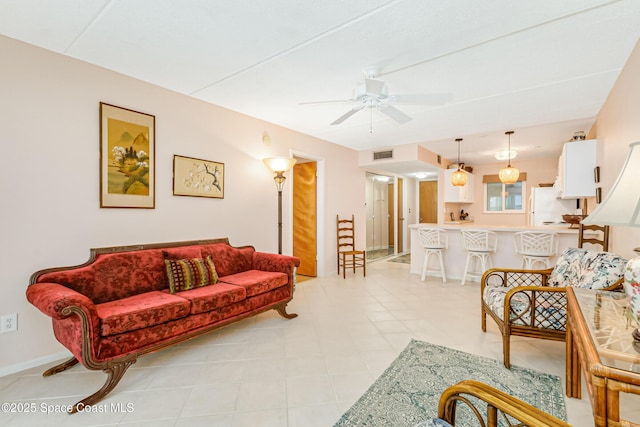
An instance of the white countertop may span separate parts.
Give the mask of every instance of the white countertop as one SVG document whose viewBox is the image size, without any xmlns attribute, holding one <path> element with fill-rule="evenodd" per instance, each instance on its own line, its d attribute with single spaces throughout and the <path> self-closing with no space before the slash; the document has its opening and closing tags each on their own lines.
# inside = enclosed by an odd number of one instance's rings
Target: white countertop
<svg viewBox="0 0 640 427">
<path fill-rule="evenodd" d="M 489 225 L 477 223 L 463 224 L 443 223 L 439 225 L 424 223 L 409 225 L 411 236 L 410 242 L 411 250 L 410 273 L 415 274 L 421 274 L 425 257 L 425 252 L 421 246 L 418 236 L 418 229 L 425 227 L 432 227 L 436 226 L 447 230 L 448 246 L 443 254 L 446 273 L 448 278 L 460 280 L 464 273 L 468 253 L 464 248 L 460 231 L 466 229 L 484 229 L 496 232 L 497 242 L 497 250 L 492 256 L 492 266 L 504 268 L 522 268 L 522 257 L 515 252 L 514 243 L 514 233 L 521 231 L 539 231 L 556 232 L 559 246 L 558 253 L 569 247 L 577 247 L 578 237 L 578 228 L 569 228 L 568 224 L 549 226 L 529 226 Z M 434 265 L 434 257 L 431 257 L 432 268 Z M 551 260 L 550 266 L 555 264 L 555 259 Z M 440 281 L 438 277 L 429 279 Z M 470 265 L 469 268 L 476 268 L 480 267 Z"/>
<path fill-rule="evenodd" d="M 578 234 L 578 228 L 569 228 L 569 224 L 548 225 L 538 226 L 530 226 L 524 225 L 520 226 L 502 225 L 484 225 L 476 223 L 465 223 L 461 221 L 447 222 L 440 224 L 430 224 L 428 223 L 414 224 L 407 226 L 410 228 L 414 228 L 431 227 L 435 226 L 447 229 L 458 230 L 462 228 L 484 229 L 499 232 L 537 231 L 544 231 L 565 234 Z"/>
</svg>

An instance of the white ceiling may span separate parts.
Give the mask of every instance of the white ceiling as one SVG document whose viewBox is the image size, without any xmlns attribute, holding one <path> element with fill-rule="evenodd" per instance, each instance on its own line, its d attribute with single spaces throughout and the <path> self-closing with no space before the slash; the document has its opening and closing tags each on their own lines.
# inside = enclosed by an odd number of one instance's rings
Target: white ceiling
<svg viewBox="0 0 640 427">
<path fill-rule="evenodd" d="M 60 53 L 357 150 L 416 143 L 455 161 L 457 150 L 454 138 L 463 137 L 461 160 L 468 164 L 494 162 L 493 153 L 507 144 L 506 130 L 513 130 L 512 147 L 517 149 L 521 160 L 559 155 L 561 145 L 580 129 L 587 132 L 640 35 L 640 0 L 322 0 L 90 0 L 0 0 L 0 34 Z M 414 119 L 400 126 L 376 110 L 363 109 L 339 125 L 329 125 L 356 104 L 347 102 L 300 105 L 300 102 L 349 99 L 355 86 L 364 79 L 363 68 L 376 65 L 391 94 L 449 94 L 452 100 L 440 106 L 398 103 L 394 105 Z"/>
</svg>

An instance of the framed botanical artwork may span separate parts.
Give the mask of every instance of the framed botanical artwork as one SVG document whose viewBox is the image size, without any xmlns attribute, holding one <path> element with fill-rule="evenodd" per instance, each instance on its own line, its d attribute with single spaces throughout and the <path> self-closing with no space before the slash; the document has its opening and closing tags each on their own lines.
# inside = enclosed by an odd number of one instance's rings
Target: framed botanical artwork
<svg viewBox="0 0 640 427">
<path fill-rule="evenodd" d="M 155 205 L 155 116 L 100 102 L 100 208 L 144 208 L 153 209 Z"/>
<path fill-rule="evenodd" d="M 189 196 L 215 198 L 224 198 L 224 163 L 217 162 L 194 158 L 177 155 L 174 155 L 173 164 L 173 194 L 179 196 Z"/>
</svg>

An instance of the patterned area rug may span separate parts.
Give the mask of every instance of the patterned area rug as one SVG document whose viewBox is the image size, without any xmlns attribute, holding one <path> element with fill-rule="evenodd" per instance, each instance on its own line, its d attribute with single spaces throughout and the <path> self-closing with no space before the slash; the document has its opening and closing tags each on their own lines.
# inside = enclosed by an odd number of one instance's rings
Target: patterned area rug
<svg viewBox="0 0 640 427">
<path fill-rule="evenodd" d="M 390 262 L 394 262 L 410 264 L 410 253 L 405 254 L 401 255 L 400 255 L 389 260 L 387 261 Z"/>
<path fill-rule="evenodd" d="M 512 365 L 510 370 L 505 368 L 501 361 L 478 356 L 413 339 L 397 358 L 354 405 L 344 414 L 334 427 L 353 426 L 391 426 L 395 427 L 414 426 L 421 421 L 437 417 L 438 400 L 444 389 L 464 379 L 474 379 L 491 385 L 525 401 L 540 409 L 566 421 L 563 391 L 559 377 Z M 477 420 L 471 421 L 470 411 L 460 404 L 457 413 L 457 426 L 477 426 Z"/>
</svg>

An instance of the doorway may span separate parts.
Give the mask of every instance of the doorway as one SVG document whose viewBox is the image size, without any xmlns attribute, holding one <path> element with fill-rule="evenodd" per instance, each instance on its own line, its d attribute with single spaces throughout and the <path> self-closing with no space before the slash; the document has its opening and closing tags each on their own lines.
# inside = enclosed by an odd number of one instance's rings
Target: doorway
<svg viewBox="0 0 640 427">
<path fill-rule="evenodd" d="M 367 259 L 371 260 L 392 255 L 394 252 L 394 233 L 394 229 L 392 217 L 393 217 L 393 177 L 389 176 L 371 173 L 366 173 L 366 243 Z"/>
<path fill-rule="evenodd" d="M 397 179 L 397 240 L 396 242 L 397 252 L 404 252 L 404 239 L 403 241 L 405 220 L 404 215 L 404 200 L 403 196 L 404 192 L 403 185 L 403 179 L 399 177 Z"/>
<path fill-rule="evenodd" d="M 293 213 L 292 217 L 293 235 L 292 249 L 294 256 L 299 258 L 301 262 L 297 270 L 297 275 L 312 277 L 317 277 L 317 162 L 305 159 L 297 158 L 297 162 L 293 168 L 293 200 L 292 205 Z"/>
</svg>

